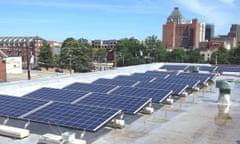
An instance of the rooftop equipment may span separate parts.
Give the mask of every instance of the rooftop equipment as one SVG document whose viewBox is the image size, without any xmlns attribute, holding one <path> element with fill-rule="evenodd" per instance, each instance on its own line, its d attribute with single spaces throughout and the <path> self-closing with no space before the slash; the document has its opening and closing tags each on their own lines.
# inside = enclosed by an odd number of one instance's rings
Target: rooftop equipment
<svg viewBox="0 0 240 144">
<path fill-rule="evenodd" d="M 232 90 L 234 86 L 234 82 L 231 80 L 219 80 L 217 81 L 216 82 L 216 87 L 219 88 L 219 92 L 218 103 L 222 105 L 230 105 L 231 103 L 230 98 L 231 90 Z"/>
<path fill-rule="evenodd" d="M 30 131 L 27 129 L 18 128 L 4 125 L 0 125 L 0 135 L 2 135 L 10 137 L 17 138 L 21 139 L 29 136 L 30 135 Z"/>
</svg>

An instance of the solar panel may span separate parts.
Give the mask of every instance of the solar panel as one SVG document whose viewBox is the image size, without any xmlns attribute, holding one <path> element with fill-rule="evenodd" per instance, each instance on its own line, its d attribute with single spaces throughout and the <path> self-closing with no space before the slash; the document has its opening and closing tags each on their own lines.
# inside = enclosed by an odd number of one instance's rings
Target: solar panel
<svg viewBox="0 0 240 144">
<path fill-rule="evenodd" d="M 117 86 L 109 85 L 103 85 L 97 84 L 81 83 L 74 83 L 69 85 L 65 87 L 64 88 L 64 89 L 75 90 L 85 91 L 94 92 L 106 93 L 111 90 L 115 88 Z"/>
<path fill-rule="evenodd" d="M 148 71 L 144 74 L 152 76 L 157 76 L 162 77 L 160 76 L 165 77 L 171 75 L 169 76 L 173 75 L 176 75 L 177 73 L 178 72 L 174 72 L 160 71 Z"/>
<path fill-rule="evenodd" d="M 158 83 L 150 82 L 152 83 L 146 82 L 139 82 L 141 83 L 137 83 L 139 84 L 134 87 L 138 87 L 147 88 L 157 89 L 172 90 L 173 92 L 173 94 L 177 95 L 181 95 L 188 87 L 188 85 L 186 84 L 179 84 L 171 83 L 167 83 L 161 82 L 163 83 Z"/>
<path fill-rule="evenodd" d="M 79 105 L 75 105 L 55 102 L 31 114 L 24 117 L 24 119 L 25 119 L 37 122 L 50 124 L 55 125 L 63 126 L 71 128 L 80 129 L 85 129 L 91 131 L 96 131 L 104 125 L 110 120 L 115 117 L 122 112 L 120 111 L 122 110 L 114 109 L 95 107 L 94 107 Z"/>
<path fill-rule="evenodd" d="M 36 99 L 49 100 L 55 101 L 66 102 L 70 103 L 75 100 L 82 96 L 86 95 L 88 92 L 79 91 L 67 90 L 51 88 L 42 88 L 25 95 L 24 96 L 24 97 L 28 97 Z"/>
<path fill-rule="evenodd" d="M 169 96 L 173 93 L 172 92 L 171 90 L 163 90 L 149 89 L 133 87 L 119 87 L 119 88 L 114 90 L 114 91 L 111 92 L 111 94 L 123 95 L 130 96 L 141 97 L 145 97 L 152 98 L 152 100 L 154 103 L 158 103 L 163 101 Z"/>
<path fill-rule="evenodd" d="M 186 65 L 163 65 L 160 69 L 174 70 L 183 70 L 187 69 L 188 66 Z"/>
<path fill-rule="evenodd" d="M 199 66 L 199 70 L 202 71 L 210 71 L 208 72 L 213 71 L 214 71 L 216 67 L 212 66 Z"/>
<path fill-rule="evenodd" d="M 118 76 L 113 79 L 120 80 L 127 80 L 142 81 L 148 81 L 148 82 L 152 80 L 154 77 L 145 75 L 143 74 L 139 75 L 135 75 L 125 76 Z"/>
<path fill-rule="evenodd" d="M 155 78 L 165 78 L 169 75 L 165 74 L 161 74 L 151 73 L 143 73 L 139 74 L 135 74 L 131 76 L 138 77 L 142 77 Z"/>
<path fill-rule="evenodd" d="M 31 99 L 24 98 L 11 96 L 0 95 L 0 114 L 1 116 L 5 116 L 9 117 L 16 118 L 38 107 L 47 103 L 49 102 L 45 101 L 38 101 Z"/>
<path fill-rule="evenodd" d="M 106 79 L 100 78 L 102 79 L 98 79 L 95 81 L 91 83 L 93 84 L 97 84 L 110 85 L 125 86 L 131 86 L 135 84 L 137 82 L 132 80 L 127 80 L 113 79 Z"/>
<path fill-rule="evenodd" d="M 200 83 L 203 84 L 208 82 L 208 80 L 215 80 L 216 76 L 216 74 L 210 74 L 196 73 L 178 73 L 180 74 L 176 76 L 179 77 L 189 79 L 195 79 L 200 80 Z"/>
<path fill-rule="evenodd" d="M 154 81 L 152 82 L 157 83 L 168 83 L 183 84 L 187 84 L 189 89 L 193 89 L 198 86 L 199 83 L 200 85 L 200 80 L 194 79 L 189 79 L 174 77 L 175 78 L 171 77 L 169 77 L 165 79 L 157 79 Z"/>
<path fill-rule="evenodd" d="M 225 66 L 218 66 L 216 69 L 216 71 L 223 72 L 240 72 L 240 67 L 236 67 L 235 65 L 235 67 Z"/>
<path fill-rule="evenodd" d="M 92 94 L 82 99 L 78 102 L 76 103 L 79 104 L 86 105 L 104 107 L 121 109 L 124 113 L 134 114 L 138 112 L 145 106 L 151 102 L 151 98 L 143 97 L 132 97 L 128 96 L 112 95 L 96 93 L 92 93 Z"/>
<path fill-rule="evenodd" d="M 215 80 L 217 76 L 217 74 L 212 73 L 208 74 L 204 73 L 199 73 L 196 75 L 202 76 L 209 77 L 210 80 Z"/>
</svg>

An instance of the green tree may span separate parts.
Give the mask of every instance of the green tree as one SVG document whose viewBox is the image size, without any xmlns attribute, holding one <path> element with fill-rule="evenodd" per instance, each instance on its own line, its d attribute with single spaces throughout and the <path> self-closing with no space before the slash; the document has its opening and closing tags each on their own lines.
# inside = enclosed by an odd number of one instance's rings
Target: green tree
<svg viewBox="0 0 240 144">
<path fill-rule="evenodd" d="M 218 50 L 212 54 L 210 63 L 215 64 L 217 61 L 217 64 L 229 64 L 229 53 L 227 49 L 222 47 L 218 48 Z"/>
<path fill-rule="evenodd" d="M 45 43 L 44 43 L 42 47 L 41 45 L 40 51 L 39 58 L 38 62 L 41 67 L 45 67 L 48 71 L 48 68 L 53 67 L 54 67 L 55 63 L 54 65 L 54 60 L 52 51 L 49 44 Z"/>
<path fill-rule="evenodd" d="M 186 56 L 184 62 L 193 63 L 202 63 L 204 61 L 202 56 L 200 55 L 200 51 L 197 49 L 192 49 L 194 50 L 190 50 L 186 51 Z"/>
<path fill-rule="evenodd" d="M 229 53 L 229 61 L 231 64 L 235 64 L 239 65 L 240 63 L 240 44 L 238 47 L 230 50 Z"/>
<path fill-rule="evenodd" d="M 149 58 L 150 62 L 155 61 L 159 62 L 160 61 L 165 61 L 166 57 L 166 53 L 167 53 L 165 49 L 163 48 L 161 40 L 159 40 L 157 36 L 153 35 L 152 36 L 148 36 L 145 40 L 146 49 L 147 57 Z"/>
<path fill-rule="evenodd" d="M 120 66 L 134 65 L 139 64 L 145 63 L 144 58 L 144 52 L 145 50 L 143 46 L 140 42 L 140 41 L 134 38 L 129 38 L 131 39 L 125 38 L 120 40 L 119 40 L 115 47 L 115 48 L 117 55 L 117 65 Z"/>
<path fill-rule="evenodd" d="M 98 62 L 106 62 L 106 60 L 107 52 L 105 48 L 99 48 L 95 54 L 94 55 L 94 56 Z"/>
<path fill-rule="evenodd" d="M 72 69 L 76 72 L 88 72 L 92 70 L 93 69 L 92 56 L 92 49 L 91 47 L 86 41 L 76 40 L 73 38 L 67 38 L 63 43 L 62 45 L 60 57 L 61 61 L 61 66 L 65 68 Z"/>
<path fill-rule="evenodd" d="M 168 52 L 167 55 L 167 57 L 166 57 L 169 63 L 170 62 L 184 62 L 186 58 L 186 53 L 183 48 L 174 48 L 172 52 Z"/>
<path fill-rule="evenodd" d="M 61 64 L 61 59 L 60 55 L 56 55 L 55 53 L 54 59 L 56 68 L 57 66 L 58 68 Z"/>
</svg>

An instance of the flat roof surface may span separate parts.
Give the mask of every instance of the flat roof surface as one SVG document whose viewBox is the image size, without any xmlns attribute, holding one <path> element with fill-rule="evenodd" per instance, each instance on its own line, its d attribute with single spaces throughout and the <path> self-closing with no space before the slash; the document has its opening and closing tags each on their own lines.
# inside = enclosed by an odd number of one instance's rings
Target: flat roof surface
<svg viewBox="0 0 240 144">
<path fill-rule="evenodd" d="M 197 144 L 201 143 L 222 144 L 230 143 L 235 144 L 240 144 L 240 125 L 239 121 L 240 117 L 240 82 L 240 77 L 229 75 L 227 76 L 220 76 L 216 79 L 234 79 L 236 82 L 231 94 L 231 106 L 220 106 L 217 102 L 219 94 L 219 89 L 215 88 L 215 84 L 208 88 L 181 98 L 176 100 L 173 105 L 154 104 L 155 112 L 150 115 L 144 115 L 140 114 L 136 115 L 125 115 L 126 126 L 122 129 L 114 129 L 107 127 L 101 129 L 95 133 L 86 132 L 84 139 L 86 139 L 88 143 L 97 144 L 144 144 L 148 143 L 155 144 L 163 143 L 168 144 Z M 84 77 L 87 82 L 94 81 L 97 77 L 91 79 L 84 75 L 84 76 L 77 75 L 67 76 L 58 76 L 58 78 L 45 79 L 33 81 L 5 83 L 0 88 L 0 93 L 4 94 L 8 93 L 12 95 L 20 96 L 28 92 L 47 85 L 53 87 L 60 88 L 72 82 L 78 81 L 83 82 Z M 82 131 L 76 130 L 72 130 L 64 128 L 36 123 L 31 123 L 29 126 L 31 133 L 30 137 L 21 140 L 0 136 L 0 144 L 37 144 L 39 136 L 46 133 L 60 134 L 61 132 L 68 131 L 75 132 L 78 139 Z M 108 74 L 109 70 L 104 72 L 94 73 L 90 76 L 102 74 L 101 77 L 113 77 L 119 74 L 112 71 Z M 8 124 L 13 126 L 22 127 L 24 126 L 25 122 L 10 119 Z M 4 118 L 0 118 L 0 123 L 4 122 Z M 122 70 L 120 74 L 128 74 Z M 143 71 L 149 69 L 141 67 Z M 15 88 L 15 92 L 11 92 L 13 88 Z M 139 69 L 134 70 L 139 72 Z M 76 78 L 83 78 L 80 80 Z"/>
</svg>

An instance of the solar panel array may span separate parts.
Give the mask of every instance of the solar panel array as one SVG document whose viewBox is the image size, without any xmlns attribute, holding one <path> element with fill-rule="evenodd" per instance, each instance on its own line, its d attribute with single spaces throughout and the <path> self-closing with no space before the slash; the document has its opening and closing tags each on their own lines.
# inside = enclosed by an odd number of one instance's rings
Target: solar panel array
<svg viewBox="0 0 240 144">
<path fill-rule="evenodd" d="M 34 98 L 36 99 L 49 100 L 62 102 L 66 102 L 70 103 L 83 96 L 89 93 L 85 91 L 75 91 L 63 89 L 47 88 L 42 88 L 25 95 L 23 96 L 25 97 Z"/>
<path fill-rule="evenodd" d="M 184 70 L 188 68 L 188 66 L 186 65 L 164 65 L 160 68 L 162 69 L 175 70 Z"/>
<path fill-rule="evenodd" d="M 217 68 L 213 66 L 199 66 L 199 70 L 202 71 L 209 71 L 210 72 L 215 70 Z"/>
<path fill-rule="evenodd" d="M 148 81 L 148 82 L 152 80 L 154 77 L 148 76 L 143 74 L 139 74 L 139 75 L 124 76 L 118 76 L 113 79 L 118 80 L 127 80 L 142 81 Z"/>
<path fill-rule="evenodd" d="M 1 116 L 5 116 L 9 117 L 16 118 L 38 107 L 47 103 L 47 101 L 38 101 L 31 99 L 24 99 L 20 97 L 9 96 L 1 95 L 0 96 L 0 114 Z"/>
<path fill-rule="evenodd" d="M 197 74 L 193 75 L 192 74 L 186 75 L 185 74 L 181 75 L 179 73 L 173 72 L 153 72 L 149 71 L 145 73 L 136 73 L 132 75 L 128 76 L 120 77 L 121 81 L 119 81 L 117 77 L 117 79 L 107 79 L 103 81 L 98 81 L 97 85 L 98 84 L 107 85 L 115 85 L 124 86 L 124 84 L 128 85 L 127 83 L 134 81 L 134 78 L 136 83 L 131 87 L 151 88 L 152 89 L 164 89 L 168 90 L 173 91 L 173 94 L 177 95 L 181 95 L 187 88 L 192 89 L 193 89 L 198 86 L 199 83 L 205 83 L 210 78 L 200 75 L 199 78 Z M 136 81 L 135 77 L 137 76 L 138 77 L 143 76 L 143 77 L 142 81 L 139 77 Z M 144 77 L 148 77 L 150 81 L 145 81 Z M 205 74 L 208 75 L 210 74 Z"/>
<path fill-rule="evenodd" d="M 240 72 L 240 67 L 238 66 L 207 66 L 201 65 L 199 66 L 198 66 L 200 71 L 207 71 L 212 72 L 210 71 L 225 72 Z M 185 70 L 189 68 L 190 66 L 194 66 L 192 65 L 178 65 L 173 64 L 171 65 L 164 65 L 161 67 L 160 68 L 160 69 L 175 70 Z"/>
<path fill-rule="evenodd" d="M 110 79 L 104 79 L 102 78 L 97 80 L 91 83 L 96 84 L 100 84 L 111 85 L 126 86 L 131 86 L 135 84 L 137 82 L 132 80 L 125 81 L 127 80 L 114 79 L 116 80 Z"/>
<path fill-rule="evenodd" d="M 94 84 L 82 83 L 74 83 L 72 84 L 71 84 L 65 87 L 64 89 L 73 90 L 87 91 L 94 92 L 106 93 L 111 90 L 115 88 L 117 86 L 111 85 L 107 85 L 109 86 L 103 85 Z"/>
<path fill-rule="evenodd" d="M 214 81 L 216 77 L 216 74 L 206 74 L 200 73 L 202 74 L 196 73 L 181 73 L 178 75 L 176 76 L 179 77 L 189 79 L 195 79 L 200 80 L 201 85 L 202 84 L 206 83 L 210 80 Z"/>
<path fill-rule="evenodd" d="M 113 109 L 98 107 L 94 107 L 79 105 L 75 105 L 63 103 L 54 103 L 52 104 L 47 106 L 33 113 L 28 115 L 24 118 L 29 120 L 39 122 L 56 125 L 68 127 L 78 129 L 85 129 L 91 131 L 96 131 L 110 120 L 119 114 L 120 114 L 121 110 L 117 109 Z"/>
<path fill-rule="evenodd" d="M 129 96 L 113 95 L 96 93 L 92 93 L 92 94 L 84 98 L 77 102 L 77 104 L 88 105 L 93 106 L 104 107 L 121 109 L 124 113 L 132 114 L 136 114 L 138 112 L 144 107 L 148 104 L 151 103 L 151 98 L 143 97 L 135 97 Z"/>
<path fill-rule="evenodd" d="M 95 131 L 105 124 L 110 120 L 115 117 L 121 113 L 120 109 L 107 108 L 99 107 L 93 107 L 81 105 L 74 105 L 69 103 L 65 103 L 45 101 L 27 98 L 28 97 L 19 97 L 0 95 L 0 103 L 1 101 L 0 110 L 0 116 L 8 117 L 16 119 L 28 120 L 43 123 L 57 125 L 62 126 L 79 129 L 85 129 L 91 131 Z"/>
<path fill-rule="evenodd" d="M 173 94 L 177 95 L 181 95 L 188 87 L 188 85 L 187 84 L 183 84 L 167 83 L 157 83 L 151 82 L 153 83 L 146 82 L 142 82 L 135 86 L 136 87 L 147 88 L 156 89 L 171 90 L 173 91 Z"/>
<path fill-rule="evenodd" d="M 188 88 L 194 88 L 200 83 L 206 82 L 209 80 L 214 80 L 216 76 L 212 74 L 186 73 L 148 71 L 144 73 L 137 73 L 127 76 L 119 76 L 113 79 L 99 79 L 91 83 L 74 83 L 69 85 L 62 89 L 46 88 L 42 88 L 28 94 L 21 98 L 8 96 L 0 95 L 0 116 L 12 117 L 13 118 L 33 121 L 43 123 L 56 125 L 80 129 L 85 129 L 91 131 L 96 131 L 122 112 L 130 114 L 135 114 L 152 102 L 157 103 L 162 102 L 171 95 L 180 95 Z M 179 69 L 184 68 L 188 67 L 183 65 L 175 67 L 172 65 L 166 65 L 165 68 L 175 68 Z"/>
<path fill-rule="evenodd" d="M 48 100 L 62 102 L 66 103 L 90 105 L 101 107 L 116 108 L 120 109 L 125 113 L 134 114 L 138 112 L 140 110 L 147 104 L 151 102 L 151 98 L 143 97 L 123 97 L 119 95 L 111 95 L 100 93 L 96 93 L 84 91 L 75 91 L 63 89 L 46 88 L 42 88 L 40 89 L 35 91 L 31 93 L 24 96 L 25 97 L 26 97 L 43 100 Z M 89 84 L 90 88 L 93 84 Z"/>
<path fill-rule="evenodd" d="M 131 76 L 135 77 L 139 76 L 137 77 L 147 77 L 152 76 L 150 77 L 154 76 L 161 77 L 165 78 L 168 74 L 169 73 L 163 73 L 157 72 L 159 73 L 153 73 L 148 72 L 144 73 L 135 73 L 130 76 L 133 77 Z"/>
<path fill-rule="evenodd" d="M 162 102 L 173 93 L 172 92 L 171 90 L 164 90 L 160 89 L 162 90 L 148 89 L 144 88 L 130 87 L 120 87 L 111 92 L 111 94 L 124 95 L 129 95 L 137 97 L 145 97 L 152 98 L 152 100 L 154 103 L 158 103 Z"/>
<path fill-rule="evenodd" d="M 165 79 L 159 79 L 161 80 L 157 79 L 152 82 L 155 83 L 170 83 L 183 84 L 187 84 L 189 89 L 193 89 L 199 85 L 200 84 L 200 80 L 196 79 L 189 79 L 178 77 L 176 77 L 172 78 L 174 77 L 170 77 Z"/>
<path fill-rule="evenodd" d="M 217 68 L 216 66 L 216 71 L 221 72 L 240 72 L 240 67 L 236 67 L 235 65 L 235 67 L 225 66 L 218 66 Z"/>
<path fill-rule="evenodd" d="M 163 77 L 175 75 L 178 73 L 176 72 L 162 71 L 148 71 L 144 74 L 152 76 L 160 76 L 158 77 L 165 76 Z"/>
</svg>

